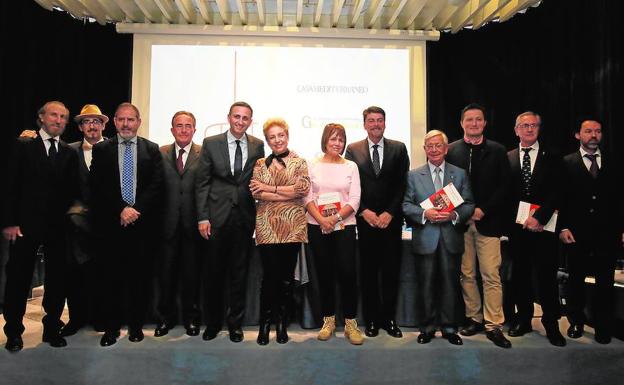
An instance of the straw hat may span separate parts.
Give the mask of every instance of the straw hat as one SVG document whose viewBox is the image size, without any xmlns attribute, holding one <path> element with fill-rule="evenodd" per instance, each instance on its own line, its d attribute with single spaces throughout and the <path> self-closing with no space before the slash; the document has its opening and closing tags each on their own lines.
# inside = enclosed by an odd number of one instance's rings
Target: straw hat
<svg viewBox="0 0 624 385">
<path fill-rule="evenodd" d="M 102 114 L 98 106 L 93 104 L 86 104 L 82 109 L 79 115 L 75 116 L 74 121 L 79 124 L 85 118 L 98 118 L 102 120 L 105 125 L 109 120 L 107 116 Z"/>
</svg>

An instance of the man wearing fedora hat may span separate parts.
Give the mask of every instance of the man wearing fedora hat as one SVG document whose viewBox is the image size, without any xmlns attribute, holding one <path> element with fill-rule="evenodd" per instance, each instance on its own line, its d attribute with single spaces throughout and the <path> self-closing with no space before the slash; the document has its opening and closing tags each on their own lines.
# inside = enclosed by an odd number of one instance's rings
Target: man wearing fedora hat
<svg viewBox="0 0 624 385">
<path fill-rule="evenodd" d="M 91 225 L 89 221 L 87 203 L 90 197 L 89 188 L 89 173 L 92 157 L 92 147 L 97 143 L 104 141 L 103 131 L 109 118 L 103 114 L 98 106 L 93 104 L 86 104 L 74 119 L 83 135 L 83 140 L 68 144 L 78 153 L 78 177 L 82 199 L 75 202 L 68 212 L 69 226 L 69 249 L 67 287 L 67 301 L 69 312 L 69 321 L 61 330 L 61 336 L 72 336 L 89 321 L 97 322 L 99 317 L 95 317 L 94 313 L 97 307 L 93 306 L 97 298 L 98 287 L 94 257 L 94 242 L 91 231 Z"/>
</svg>

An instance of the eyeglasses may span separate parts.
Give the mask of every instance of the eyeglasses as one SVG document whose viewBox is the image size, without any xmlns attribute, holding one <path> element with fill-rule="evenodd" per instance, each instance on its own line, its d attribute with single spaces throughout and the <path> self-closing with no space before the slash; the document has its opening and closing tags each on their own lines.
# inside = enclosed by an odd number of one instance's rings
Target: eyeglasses
<svg viewBox="0 0 624 385">
<path fill-rule="evenodd" d="M 531 128 L 535 129 L 540 127 L 540 123 L 535 123 L 527 124 L 529 123 L 525 123 L 517 125 L 518 128 L 525 129 Z"/>
<path fill-rule="evenodd" d="M 443 143 L 439 143 L 435 144 L 429 144 L 424 146 L 427 151 L 430 151 L 434 149 L 439 150 L 444 148 L 445 144 Z"/>
<path fill-rule="evenodd" d="M 103 122 L 101 120 L 97 119 L 83 119 L 81 122 L 82 125 L 90 125 L 92 124 L 98 126 L 103 124 Z"/>
</svg>

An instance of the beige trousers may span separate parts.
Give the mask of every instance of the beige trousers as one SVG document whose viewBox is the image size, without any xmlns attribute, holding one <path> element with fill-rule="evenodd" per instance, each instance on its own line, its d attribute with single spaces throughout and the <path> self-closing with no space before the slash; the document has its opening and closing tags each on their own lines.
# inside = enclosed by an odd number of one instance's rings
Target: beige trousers
<svg viewBox="0 0 624 385">
<path fill-rule="evenodd" d="M 500 238 L 483 236 L 477 230 L 473 222 L 464 236 L 465 250 L 462 257 L 461 272 L 461 284 L 467 317 L 477 322 L 485 322 L 486 331 L 501 327 L 504 322 L 502 302 L 503 294 L 499 271 L 501 260 Z M 477 281 L 477 261 L 483 284 L 483 307 Z"/>
</svg>

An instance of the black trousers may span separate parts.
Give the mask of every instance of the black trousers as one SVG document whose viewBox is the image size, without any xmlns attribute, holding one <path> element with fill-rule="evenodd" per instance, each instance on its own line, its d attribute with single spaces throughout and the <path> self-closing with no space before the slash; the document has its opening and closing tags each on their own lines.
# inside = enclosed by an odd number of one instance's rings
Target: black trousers
<svg viewBox="0 0 624 385">
<path fill-rule="evenodd" d="M 178 322 L 178 300 L 181 305 L 182 315 L 182 320 L 185 326 L 190 324 L 201 325 L 200 294 L 201 261 L 199 250 L 200 237 L 196 229 L 190 234 L 182 228 L 181 222 L 172 239 L 164 239 L 159 257 L 155 266 L 156 296 L 156 312 L 158 322 L 174 325 Z"/>
<path fill-rule="evenodd" d="M 301 243 L 283 243 L 279 244 L 264 244 L 258 245 L 259 252 L 261 257 L 263 272 L 260 296 L 260 321 L 268 321 L 271 317 L 276 320 L 276 317 L 283 318 L 287 317 L 287 309 L 292 297 L 292 287 L 295 267 L 297 262 L 297 257 L 301 247 Z"/>
<path fill-rule="evenodd" d="M 152 273 L 152 263 L 148 263 L 154 254 L 153 243 L 150 232 L 137 226 L 132 225 L 115 229 L 109 238 L 100 241 L 102 245 L 102 252 L 98 254 L 98 273 L 103 284 L 103 297 L 104 327 L 106 332 L 114 332 L 119 331 L 125 320 L 131 330 L 143 329 L 147 308 L 147 291 L 149 283 L 148 279 Z"/>
<path fill-rule="evenodd" d="M 584 310 L 586 302 L 586 289 L 585 278 L 590 275 L 594 275 L 595 281 L 592 300 L 593 306 L 592 310 L 594 321 L 595 330 L 611 335 L 613 326 L 614 282 L 615 256 L 616 250 L 603 250 L 591 249 L 588 245 L 577 240 L 576 244 L 566 246 L 568 253 L 567 263 L 569 275 L 568 281 L 567 316 L 570 323 L 575 324 L 585 324 L 586 320 Z"/>
<path fill-rule="evenodd" d="M 247 274 L 252 242 L 253 230 L 241 221 L 241 215 L 237 209 L 233 209 L 231 214 L 224 226 L 211 229 L 211 238 L 208 243 L 208 254 L 204 268 L 204 308 L 207 327 L 216 330 L 220 330 L 223 324 L 224 306 L 224 289 L 228 294 L 227 324 L 229 328 L 236 328 L 241 326 L 244 318 L 246 295 Z"/>
<path fill-rule="evenodd" d="M 537 296 L 543 311 L 542 322 L 546 327 L 555 326 L 560 316 L 559 294 L 557 277 L 558 265 L 557 240 L 555 234 L 548 232 L 532 232 L 515 228 L 510 239 L 510 249 L 512 257 L 512 290 L 517 309 L 516 322 L 530 325 L 534 312 L 534 282 L 536 286 Z"/>
<path fill-rule="evenodd" d="M 322 234 L 320 226 L 308 224 L 308 235 L 311 249 L 313 253 L 315 266 L 319 283 L 322 317 L 331 316 L 336 314 L 335 304 L 336 300 L 335 291 L 337 282 L 340 288 L 342 309 L 345 318 L 356 318 L 357 312 L 357 283 L 355 249 L 355 225 L 346 226 L 344 230 L 334 231 L 328 234 Z"/>
<path fill-rule="evenodd" d="M 361 275 L 362 309 L 365 322 L 373 322 L 384 323 L 389 320 L 395 320 L 398 289 L 398 282 L 402 257 L 401 250 L 401 226 L 394 223 L 384 229 L 370 227 L 363 219 L 358 218 L 357 225 Z"/>
<path fill-rule="evenodd" d="M 71 322 L 81 326 L 94 321 L 96 316 L 95 307 L 95 293 L 100 289 L 96 282 L 95 261 L 91 260 L 80 263 L 71 259 L 68 261 L 67 288 L 67 302 L 69 314 L 69 318 Z"/>
<path fill-rule="evenodd" d="M 458 326 L 463 319 L 463 300 L 461 292 L 460 279 L 461 254 L 450 253 L 441 238 L 434 253 L 428 254 L 415 254 L 416 272 L 419 290 L 418 299 L 421 308 L 419 312 L 420 316 L 419 328 L 421 332 L 432 332 L 439 328 L 444 333 L 457 333 Z"/>
<path fill-rule="evenodd" d="M 22 323 L 26 308 L 26 304 L 32 281 L 39 246 L 43 244 L 45 269 L 43 307 L 46 314 L 43 318 L 44 332 L 56 333 L 63 325 L 60 319 L 65 304 L 66 247 L 65 236 L 61 233 L 51 233 L 49 237 L 41 239 L 31 237 L 27 234 L 18 238 L 9 248 L 9 259 L 6 266 L 6 283 L 3 314 L 6 321 L 4 331 L 7 337 L 21 336 L 25 329 Z"/>
</svg>

